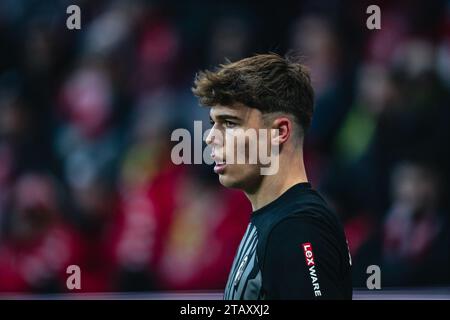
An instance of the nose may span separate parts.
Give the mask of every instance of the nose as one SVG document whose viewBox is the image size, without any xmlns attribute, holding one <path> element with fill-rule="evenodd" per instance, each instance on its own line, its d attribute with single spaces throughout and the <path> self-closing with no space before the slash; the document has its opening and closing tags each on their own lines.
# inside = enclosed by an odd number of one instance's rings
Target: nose
<svg viewBox="0 0 450 320">
<path fill-rule="evenodd" d="M 209 133 L 207 130 L 207 136 L 205 139 L 206 144 L 215 146 L 219 147 L 224 145 L 224 138 L 222 133 L 220 129 L 216 128 L 215 125 L 210 129 Z"/>
<path fill-rule="evenodd" d="M 208 134 L 205 140 L 206 144 L 210 145 L 211 144 L 214 142 L 214 138 L 215 134 L 214 131 L 215 131 L 214 127 L 210 129 L 209 130 Z"/>
</svg>

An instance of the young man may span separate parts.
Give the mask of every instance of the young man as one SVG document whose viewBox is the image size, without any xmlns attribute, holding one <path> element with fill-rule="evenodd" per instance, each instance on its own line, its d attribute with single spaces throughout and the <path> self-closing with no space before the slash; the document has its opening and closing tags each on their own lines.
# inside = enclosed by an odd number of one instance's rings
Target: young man
<svg viewBox="0 0 450 320">
<path fill-rule="evenodd" d="M 304 135 L 311 122 L 314 99 L 309 74 L 302 65 L 275 54 L 262 54 L 222 65 L 217 70 L 200 72 L 195 79 L 193 91 L 203 105 L 210 107 L 210 115 L 213 126 L 206 140 L 212 148 L 212 156 L 216 164 L 214 168 L 222 185 L 243 190 L 251 202 L 253 210 L 247 230 L 237 251 L 224 293 L 224 299 L 351 299 L 352 293 L 350 268 L 351 262 L 345 236 L 338 218 L 330 209 L 323 198 L 308 183 L 303 160 L 302 148 Z M 266 129 L 267 135 L 257 135 L 255 139 L 266 139 L 269 151 L 276 147 L 278 152 L 274 160 L 278 161 L 277 172 L 267 175 L 261 174 L 261 169 L 266 166 L 259 157 L 256 162 L 249 161 L 250 137 L 246 136 L 241 142 L 245 148 L 245 163 L 232 161 L 230 155 L 234 156 L 239 145 L 232 141 L 238 128 L 242 131 Z"/>
</svg>

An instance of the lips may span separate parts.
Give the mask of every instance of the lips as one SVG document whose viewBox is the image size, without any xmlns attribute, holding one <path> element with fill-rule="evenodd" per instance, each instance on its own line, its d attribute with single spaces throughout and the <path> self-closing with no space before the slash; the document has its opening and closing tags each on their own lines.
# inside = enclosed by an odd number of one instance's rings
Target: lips
<svg viewBox="0 0 450 320">
<path fill-rule="evenodd" d="M 217 161 L 217 160 L 215 161 L 216 163 L 214 167 L 214 171 L 216 174 L 220 174 L 224 172 L 226 166 L 226 162 L 222 161 Z"/>
<path fill-rule="evenodd" d="M 226 162 L 225 161 L 220 159 L 215 155 L 214 148 L 213 149 L 211 154 L 212 160 L 213 158 L 215 162 L 214 171 L 216 174 L 220 174 L 224 172 L 226 166 Z"/>
</svg>

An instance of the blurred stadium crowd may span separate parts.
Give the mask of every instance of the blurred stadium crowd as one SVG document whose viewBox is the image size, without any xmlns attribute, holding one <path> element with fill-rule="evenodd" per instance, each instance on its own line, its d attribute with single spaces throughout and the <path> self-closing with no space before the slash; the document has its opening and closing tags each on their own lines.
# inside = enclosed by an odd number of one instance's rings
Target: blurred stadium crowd
<svg viewBox="0 0 450 320">
<path fill-rule="evenodd" d="M 2 0 L 0 10 L 0 292 L 66 292 L 66 267 L 72 263 L 81 267 L 82 292 L 223 289 L 236 248 L 248 222 L 251 208 L 243 193 L 221 187 L 211 168 L 205 165 L 175 166 L 170 160 L 170 135 L 174 128 L 193 128 L 193 120 L 204 120 L 204 128 L 209 127 L 208 109 L 199 107 L 190 90 L 196 71 L 259 52 L 299 52 L 310 69 L 316 94 L 316 112 L 305 146 L 306 165 L 311 183 L 323 193 L 343 220 L 352 255 L 354 286 L 365 287 L 367 265 L 375 264 L 381 267 L 383 287 L 450 285 L 449 181 L 450 173 L 450 1 L 378 1 L 382 15 L 381 30 L 371 31 L 366 28 L 366 7 L 371 3 L 363 1 L 122 1 L 68 1 Z M 66 29 L 66 7 L 77 3 L 81 9 L 81 31 Z"/>
</svg>

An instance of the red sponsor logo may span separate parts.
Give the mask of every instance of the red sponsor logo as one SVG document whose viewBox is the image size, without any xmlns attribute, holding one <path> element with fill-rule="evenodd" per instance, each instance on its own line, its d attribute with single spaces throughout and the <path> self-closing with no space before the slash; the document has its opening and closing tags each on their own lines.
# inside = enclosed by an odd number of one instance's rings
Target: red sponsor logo
<svg viewBox="0 0 450 320">
<path fill-rule="evenodd" d="M 314 266 L 315 264 L 314 259 L 314 255 L 312 249 L 311 243 L 303 243 L 302 245 L 306 261 L 308 267 L 310 266 Z"/>
<path fill-rule="evenodd" d="M 315 296 L 322 296 L 322 291 L 321 293 L 320 286 L 318 276 L 316 272 L 314 256 L 311 243 L 303 243 L 302 246 L 307 266 L 308 267 L 311 280 L 314 293 Z"/>
</svg>

